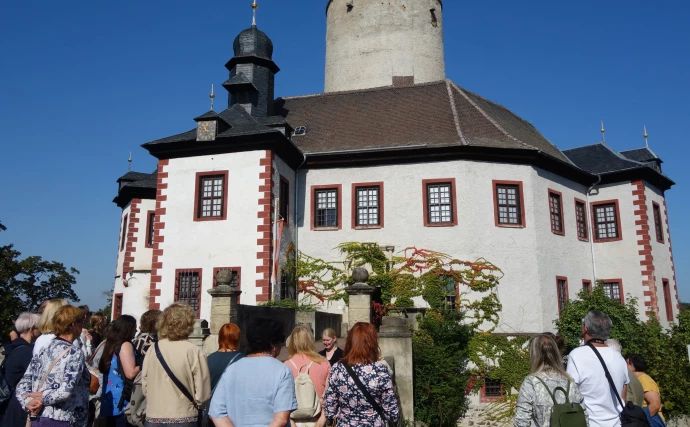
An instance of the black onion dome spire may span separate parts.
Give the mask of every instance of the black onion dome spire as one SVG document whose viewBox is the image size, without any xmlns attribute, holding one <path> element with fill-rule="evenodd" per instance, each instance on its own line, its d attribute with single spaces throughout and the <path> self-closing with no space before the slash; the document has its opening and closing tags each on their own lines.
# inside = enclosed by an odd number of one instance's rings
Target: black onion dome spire
<svg viewBox="0 0 690 427">
<path fill-rule="evenodd" d="M 272 59 L 273 48 L 273 44 L 270 38 L 256 27 L 252 25 L 252 27 L 244 30 L 236 37 L 233 44 L 234 57 L 255 56 L 267 59 Z"/>
</svg>

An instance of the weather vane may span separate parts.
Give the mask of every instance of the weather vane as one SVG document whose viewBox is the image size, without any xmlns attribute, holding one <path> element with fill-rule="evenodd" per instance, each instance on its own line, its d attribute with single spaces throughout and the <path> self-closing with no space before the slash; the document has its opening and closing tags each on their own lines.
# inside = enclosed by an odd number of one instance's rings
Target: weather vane
<svg viewBox="0 0 690 427">
<path fill-rule="evenodd" d="M 130 150 L 128 161 L 128 172 L 131 172 L 132 156 L 132 154 Z"/>
<path fill-rule="evenodd" d="M 605 138 L 605 130 L 603 121 L 601 121 L 601 130 L 600 130 L 602 134 L 602 142 L 606 143 Z"/>
<path fill-rule="evenodd" d="M 257 0 L 254 0 L 252 6 L 253 12 L 253 16 L 252 27 L 256 27 L 256 12 L 258 7 Z"/>
<path fill-rule="evenodd" d="M 643 137 L 645 138 L 646 148 L 649 148 L 648 137 L 649 136 L 646 129 L 646 124 L 644 127 L 644 132 Z"/>
<path fill-rule="evenodd" d="M 215 96 L 214 91 L 214 86 L 212 83 L 211 92 L 209 96 L 210 98 L 210 110 L 213 111 L 214 109 L 214 100 Z"/>
</svg>

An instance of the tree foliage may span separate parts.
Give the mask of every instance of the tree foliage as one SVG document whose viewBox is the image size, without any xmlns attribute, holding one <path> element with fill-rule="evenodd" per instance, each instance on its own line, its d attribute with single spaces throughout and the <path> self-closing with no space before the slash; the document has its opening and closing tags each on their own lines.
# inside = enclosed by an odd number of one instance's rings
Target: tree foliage
<svg viewBox="0 0 690 427">
<path fill-rule="evenodd" d="M 677 324 L 672 324 L 669 330 L 664 330 L 656 318 L 651 315 L 647 322 L 639 319 L 636 299 L 631 299 L 625 304 L 609 299 L 600 287 L 595 287 L 591 295 L 581 291 L 578 300 L 568 303 L 561 313 L 561 317 L 556 323 L 559 333 L 567 339 L 569 349 L 575 347 L 579 344 L 582 320 L 589 311 L 595 309 L 605 312 L 613 321 L 611 337 L 617 339 L 622 345 L 624 354 L 641 354 L 649 366 L 647 373 L 659 384 L 665 415 L 670 418 L 690 414 L 690 375 L 690 364 L 687 347 L 690 342 L 690 311 L 682 311 L 678 317 Z"/>
<path fill-rule="evenodd" d="M 462 315 L 456 312 L 431 310 L 420 320 L 419 327 L 413 336 L 414 374 L 414 392 L 415 418 L 431 426 L 457 426 L 457 420 L 464 415 L 468 406 L 468 400 L 464 390 L 470 377 L 470 373 L 467 367 L 468 359 L 468 344 L 473 332 L 471 327 L 462 322 Z"/>
<path fill-rule="evenodd" d="M 67 268 L 61 263 L 53 261 L 47 261 L 38 256 L 31 256 L 20 260 L 21 253 L 13 249 L 13 245 L 0 246 L 0 332 L 4 338 L 9 332 L 16 318 L 22 311 L 35 311 L 43 301 L 56 298 L 62 298 L 77 302 L 79 299 L 72 288 L 76 281 L 75 275 L 80 273 L 75 268 Z"/>
</svg>

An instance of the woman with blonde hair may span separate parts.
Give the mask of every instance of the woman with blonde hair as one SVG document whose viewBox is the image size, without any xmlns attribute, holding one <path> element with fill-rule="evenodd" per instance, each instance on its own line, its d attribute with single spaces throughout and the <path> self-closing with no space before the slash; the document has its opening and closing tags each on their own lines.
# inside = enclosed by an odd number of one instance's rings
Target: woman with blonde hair
<svg viewBox="0 0 690 427">
<path fill-rule="evenodd" d="M 24 409 L 29 413 L 33 426 L 70 427 L 83 427 L 87 425 L 90 376 L 83 354 L 79 348 L 72 344 L 80 335 L 83 327 L 83 312 L 70 304 L 60 308 L 54 316 L 51 323 L 51 330 L 56 336 L 32 360 L 16 390 L 16 397 Z"/>
<path fill-rule="evenodd" d="M 206 357 L 200 348 L 188 340 L 194 326 L 196 314 L 188 304 L 175 303 L 165 309 L 158 322 L 158 340 L 146 354 L 143 364 L 142 375 L 142 385 L 147 401 L 145 426 L 155 426 L 163 424 L 174 424 L 178 427 L 196 427 L 200 408 L 209 399 L 211 390 L 209 371 Z"/>
<path fill-rule="evenodd" d="M 40 351 L 50 343 L 55 337 L 53 320 L 56 313 L 64 306 L 68 304 L 64 299 L 52 299 L 47 302 L 38 324 L 38 328 L 42 335 L 38 337 L 34 345 L 33 352 L 33 356 L 38 355 Z"/>
<path fill-rule="evenodd" d="M 322 336 L 322 342 L 325 348 L 318 353 L 325 357 L 329 362 L 331 366 L 338 362 L 343 356 L 343 350 L 338 347 L 337 342 L 337 335 L 334 329 L 328 328 L 323 331 Z"/>
<path fill-rule="evenodd" d="M 288 340 L 288 351 L 290 359 L 284 362 L 291 370 L 294 379 L 301 373 L 307 373 L 313 384 L 318 398 L 323 399 L 331 366 L 327 359 L 316 352 L 315 343 L 312 331 L 306 327 L 301 325 L 294 328 Z M 298 426 L 313 427 L 320 418 L 325 422 L 325 418 L 322 411 L 309 418 L 299 418 L 298 413 L 291 414 L 291 423 L 293 427 Z"/>
<path fill-rule="evenodd" d="M 532 338 L 529 343 L 530 363 L 531 374 L 525 378 L 519 391 L 514 422 L 514 427 L 549 427 L 551 414 L 555 399 L 560 404 L 566 401 L 566 393 L 570 403 L 576 403 L 583 406 L 584 398 L 575 383 L 563 368 L 562 357 L 558 345 L 552 336 L 548 334 L 541 334 Z"/>
</svg>

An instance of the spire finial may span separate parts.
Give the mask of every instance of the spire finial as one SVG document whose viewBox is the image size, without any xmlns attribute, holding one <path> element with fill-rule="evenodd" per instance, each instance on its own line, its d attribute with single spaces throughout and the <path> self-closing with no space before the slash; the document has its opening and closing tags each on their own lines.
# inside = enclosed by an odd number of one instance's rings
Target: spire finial
<svg viewBox="0 0 690 427">
<path fill-rule="evenodd" d="M 128 172 L 131 172 L 132 156 L 132 154 L 130 150 L 128 161 Z"/>
<path fill-rule="evenodd" d="M 210 98 L 210 110 L 213 111 L 214 109 L 214 100 L 215 96 L 214 91 L 214 86 L 212 83 L 211 92 L 209 96 Z"/>
<path fill-rule="evenodd" d="M 601 121 L 601 130 L 600 130 L 602 134 L 602 142 L 606 143 L 605 138 L 605 130 L 606 132 L 603 121 Z"/>
<path fill-rule="evenodd" d="M 253 14 L 252 27 L 256 27 L 256 12 L 258 7 L 257 0 L 253 0 L 252 8 L 253 10 Z"/>
<path fill-rule="evenodd" d="M 649 148 L 648 137 L 649 136 L 648 133 L 646 129 L 646 124 L 644 127 L 644 132 L 643 137 L 645 138 L 646 148 Z"/>
</svg>

